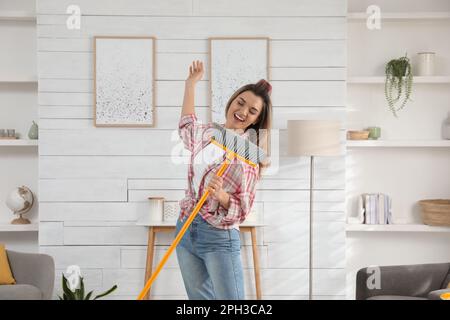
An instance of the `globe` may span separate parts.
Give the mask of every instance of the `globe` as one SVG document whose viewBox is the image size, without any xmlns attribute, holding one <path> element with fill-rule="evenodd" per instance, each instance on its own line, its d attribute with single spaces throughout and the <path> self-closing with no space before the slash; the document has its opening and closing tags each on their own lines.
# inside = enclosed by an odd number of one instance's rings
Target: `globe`
<svg viewBox="0 0 450 320">
<path fill-rule="evenodd" d="M 29 220 L 22 217 L 22 215 L 28 212 L 32 207 L 34 202 L 34 198 L 33 194 L 31 190 L 25 186 L 21 186 L 16 188 L 10 192 L 6 200 L 6 204 L 9 209 L 12 210 L 15 215 L 19 215 L 19 218 L 15 219 L 10 223 L 14 224 L 29 224 L 30 222 Z"/>
</svg>

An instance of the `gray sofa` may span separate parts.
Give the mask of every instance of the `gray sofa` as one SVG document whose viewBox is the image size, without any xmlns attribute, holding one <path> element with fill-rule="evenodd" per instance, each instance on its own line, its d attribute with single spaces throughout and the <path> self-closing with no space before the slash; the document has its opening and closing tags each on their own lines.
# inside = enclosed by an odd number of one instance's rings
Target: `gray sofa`
<svg viewBox="0 0 450 320">
<path fill-rule="evenodd" d="M 380 289 L 369 289 L 367 285 L 367 279 L 370 284 L 374 274 L 373 269 L 363 268 L 357 272 L 356 281 L 356 300 L 363 300 L 433 300 L 440 299 L 440 295 L 445 292 L 450 292 L 447 286 L 450 281 L 450 263 L 440 263 L 436 264 L 405 265 L 393 266 L 380 266 Z"/>
<path fill-rule="evenodd" d="M 53 293 L 55 274 L 55 268 L 53 259 L 48 255 L 43 254 L 25 253 L 16 252 L 7 250 L 7 254 L 9 262 L 13 275 L 16 280 L 16 284 L 12 285 L 0 285 L 0 300 L 47 300 L 51 298 Z"/>
</svg>

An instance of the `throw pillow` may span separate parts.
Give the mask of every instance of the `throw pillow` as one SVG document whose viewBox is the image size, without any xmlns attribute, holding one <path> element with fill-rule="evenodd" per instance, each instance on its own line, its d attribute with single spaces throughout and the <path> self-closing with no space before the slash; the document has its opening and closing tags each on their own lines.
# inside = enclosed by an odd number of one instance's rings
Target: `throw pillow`
<svg viewBox="0 0 450 320">
<path fill-rule="evenodd" d="M 4 244 L 0 244 L 0 285 L 2 285 L 15 284 L 16 282 L 12 274 L 7 255 Z"/>
</svg>

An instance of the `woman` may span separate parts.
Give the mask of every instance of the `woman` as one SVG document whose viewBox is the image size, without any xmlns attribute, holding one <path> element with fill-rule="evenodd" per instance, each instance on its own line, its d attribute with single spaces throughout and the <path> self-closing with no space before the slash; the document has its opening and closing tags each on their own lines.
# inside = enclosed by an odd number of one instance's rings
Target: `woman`
<svg viewBox="0 0 450 320">
<path fill-rule="evenodd" d="M 225 157 L 225 152 L 210 142 L 212 123 L 203 124 L 197 120 L 194 109 L 194 92 L 196 83 L 202 78 L 204 72 L 203 63 L 195 60 L 189 68 L 189 75 L 185 83 L 185 92 L 179 128 L 179 134 L 185 146 L 191 153 L 191 160 L 188 171 L 188 185 L 185 198 L 180 201 L 181 212 L 176 224 L 176 232 L 178 233 L 204 191 L 209 187 L 211 193 L 178 245 L 176 252 L 185 286 L 189 299 L 244 299 L 244 285 L 240 249 L 239 224 L 243 222 L 251 209 L 255 195 L 256 183 L 260 177 L 261 168 L 268 165 L 261 163 L 255 168 L 236 159 L 232 161 L 221 177 L 215 176 Z M 226 106 L 226 122 L 222 126 L 257 144 L 267 152 L 268 139 L 271 122 L 272 105 L 270 100 L 271 84 L 261 79 L 258 83 L 245 85 L 236 91 L 229 100 Z"/>
</svg>

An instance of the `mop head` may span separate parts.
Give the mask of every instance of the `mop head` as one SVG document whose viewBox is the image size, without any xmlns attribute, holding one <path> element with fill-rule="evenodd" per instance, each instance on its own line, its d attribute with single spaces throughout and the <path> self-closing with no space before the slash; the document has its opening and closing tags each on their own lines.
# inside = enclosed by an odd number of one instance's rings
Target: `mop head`
<svg viewBox="0 0 450 320">
<path fill-rule="evenodd" d="M 255 167 L 258 163 L 263 162 L 266 158 L 266 154 L 263 149 L 258 146 L 250 141 L 250 140 L 240 136 L 236 133 L 229 129 L 227 129 L 216 123 L 213 123 L 214 134 L 211 138 L 211 142 L 215 144 L 227 152 L 232 153 L 235 157 L 244 162 Z"/>
</svg>

